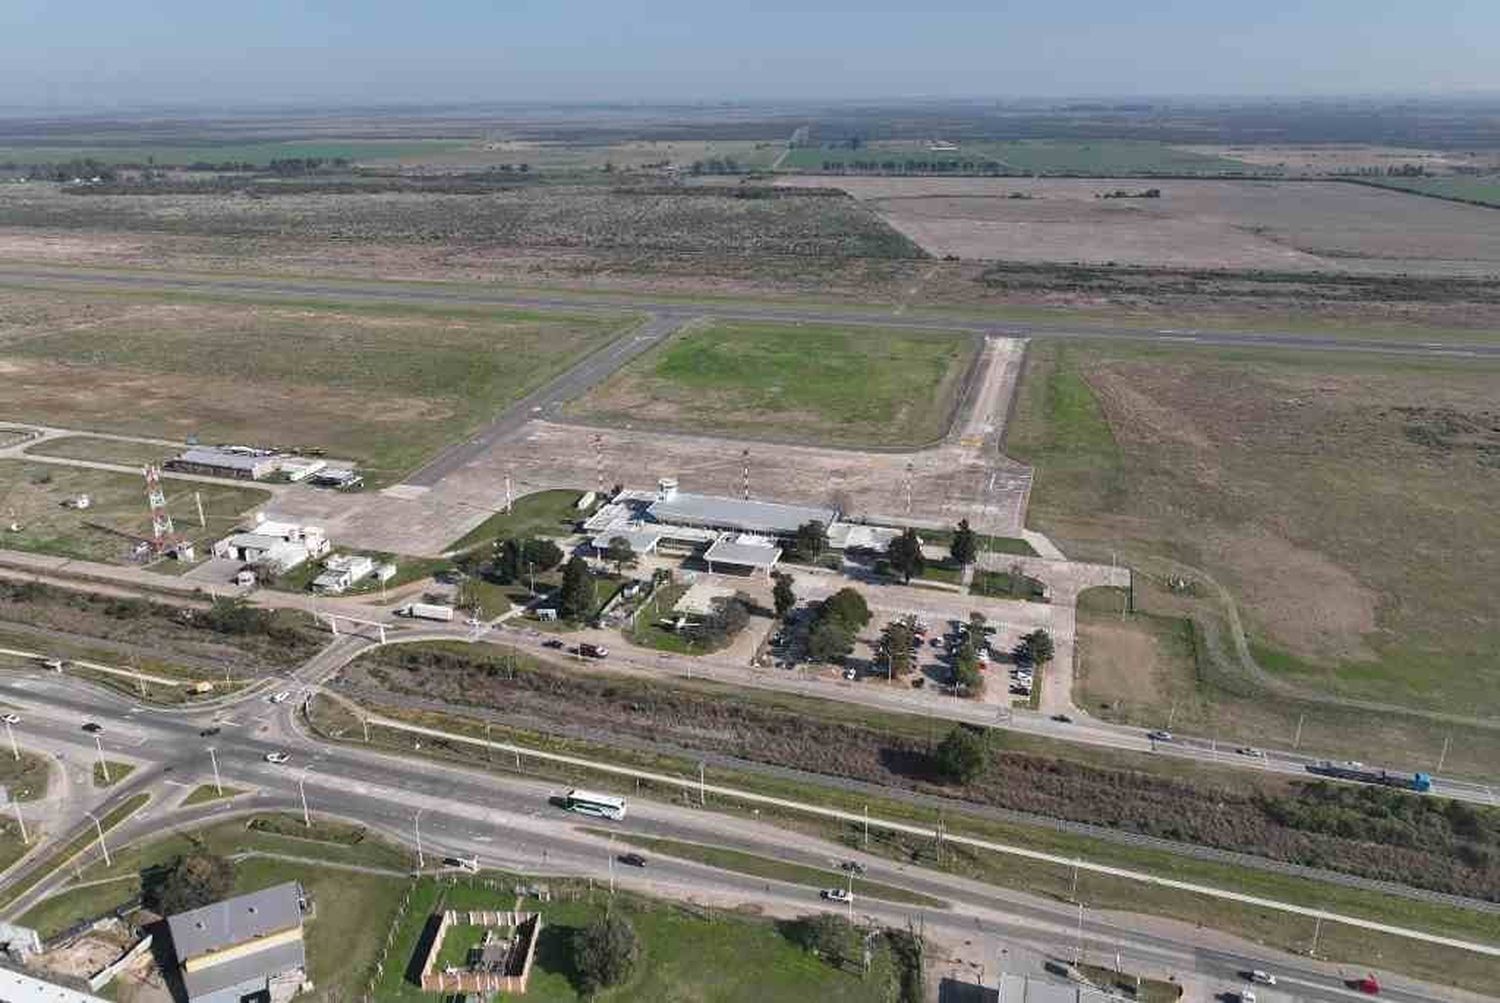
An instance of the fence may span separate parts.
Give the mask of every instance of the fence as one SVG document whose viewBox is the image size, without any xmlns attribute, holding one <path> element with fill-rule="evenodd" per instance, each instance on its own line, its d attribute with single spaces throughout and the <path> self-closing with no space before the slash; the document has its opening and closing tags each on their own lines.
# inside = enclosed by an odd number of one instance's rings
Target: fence
<svg viewBox="0 0 1500 1003">
<path fill-rule="evenodd" d="M 492 992 L 525 993 L 542 925 L 539 913 L 522 913 L 518 909 L 505 912 L 493 911 L 466 911 L 446 910 L 442 913 L 438 930 L 421 969 L 421 985 L 424 991 L 441 992 Z M 460 922 L 489 928 L 510 927 L 515 931 L 516 944 L 511 947 L 507 959 L 507 972 L 433 970 L 450 926 Z M 513 975 L 510 970 L 519 948 L 521 961 Z"/>
</svg>

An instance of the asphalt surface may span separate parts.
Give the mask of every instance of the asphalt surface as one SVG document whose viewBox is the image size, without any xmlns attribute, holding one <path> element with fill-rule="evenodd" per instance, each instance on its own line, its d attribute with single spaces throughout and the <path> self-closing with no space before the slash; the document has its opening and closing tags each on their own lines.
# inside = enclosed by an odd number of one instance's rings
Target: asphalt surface
<svg viewBox="0 0 1500 1003">
<path fill-rule="evenodd" d="M 556 420 L 563 405 L 576 398 L 607 378 L 615 371 L 677 330 L 689 317 L 681 313 L 652 313 L 642 326 L 589 355 L 550 382 L 513 404 L 469 439 L 445 449 L 419 469 L 403 479 L 403 484 L 430 487 L 457 470 L 487 454 L 499 443 L 533 419 Z"/>
<path fill-rule="evenodd" d="M 223 783 L 259 791 L 254 798 L 182 811 L 158 802 L 108 836 L 112 846 L 157 834 L 182 821 L 211 821 L 239 808 L 299 810 L 303 790 L 312 811 L 356 819 L 414 846 L 419 832 L 427 865 L 446 855 L 478 855 L 482 865 L 543 874 L 583 875 L 652 893 L 714 902 L 751 901 L 780 916 L 824 908 L 813 889 L 734 874 L 651 854 L 645 871 L 617 866 L 611 859 L 624 848 L 591 831 L 608 823 L 584 822 L 548 804 L 564 785 L 522 776 L 484 773 L 309 739 L 293 726 L 294 699 L 278 705 L 255 699 L 205 715 L 143 707 L 62 676 L 0 675 L 0 697 L 21 713 L 20 741 L 86 762 L 95 755 L 91 739 L 79 729 L 84 719 L 102 723 L 106 756 L 141 763 L 129 782 L 108 794 L 114 804 L 133 791 L 167 783 L 185 789 L 210 778 L 206 747 L 214 744 Z M 1077 907 L 1023 895 L 840 848 L 736 816 L 633 798 L 629 819 L 614 831 L 737 846 L 767 856 L 829 868 L 829 887 L 838 884 L 837 861 L 853 857 L 868 866 L 868 879 L 925 893 L 952 904 L 948 910 L 889 904 L 860 896 L 857 878 L 855 915 L 898 925 L 920 920 L 929 934 L 951 944 L 961 939 L 1009 970 L 1036 972 L 1048 957 L 1071 957 L 1079 948 Z M 1199 991 L 1187 998 L 1206 999 L 1239 984 L 1238 973 L 1255 967 L 1277 972 L 1283 986 L 1259 995 L 1270 1003 L 1286 1000 L 1344 1000 L 1352 997 L 1340 981 L 1365 972 L 1269 951 L 1183 926 L 1094 916 L 1084 906 L 1082 947 L 1095 962 L 1119 955 L 1128 968 L 1173 974 Z M 1458 999 L 1465 995 L 1389 977 L 1384 997 L 1402 1001 Z M 13 915 L 68 880 L 66 873 L 44 882 L 7 911 Z M 264 762 L 266 752 L 288 750 L 293 762 L 279 767 Z M 209 724 L 222 730 L 207 739 L 199 734 Z"/>
<path fill-rule="evenodd" d="M 424 305 L 487 306 L 540 310 L 593 311 L 637 310 L 657 314 L 690 314 L 731 320 L 800 323 L 830 323 L 898 328 L 956 330 L 1021 337 L 1112 338 L 1231 347 L 1270 347 L 1286 349 L 1443 357 L 1447 356 L 1500 358 L 1500 343 L 1477 341 L 1414 342 L 1397 339 L 1372 339 L 1280 330 L 1240 331 L 1203 328 L 1156 329 L 1064 321 L 995 321 L 890 310 L 846 309 L 835 305 L 818 308 L 748 302 L 697 302 L 621 294 L 598 295 L 558 292 L 477 291 L 472 288 L 359 280 L 326 280 L 144 273 L 116 270 L 5 265 L 0 266 L 0 286 L 65 286 L 79 289 L 186 292 L 210 295 L 247 296 Z"/>
</svg>

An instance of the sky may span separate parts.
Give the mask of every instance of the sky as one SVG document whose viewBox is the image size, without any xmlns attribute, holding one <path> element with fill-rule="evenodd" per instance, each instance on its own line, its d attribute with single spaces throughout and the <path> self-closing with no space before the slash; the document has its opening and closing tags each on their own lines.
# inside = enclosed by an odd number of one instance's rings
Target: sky
<svg viewBox="0 0 1500 1003">
<path fill-rule="evenodd" d="M 246 3 L 180 0 L 6 0 L 0 4 L 0 106 L 69 109 L 154 105 L 358 104 L 431 102 L 821 100 L 906 97 L 1013 98 L 1072 96 L 1308 96 L 1500 94 L 1500 0 L 1000 0 L 904 0 L 755 0 L 730 4 L 708 0 L 256 0 Z"/>
</svg>

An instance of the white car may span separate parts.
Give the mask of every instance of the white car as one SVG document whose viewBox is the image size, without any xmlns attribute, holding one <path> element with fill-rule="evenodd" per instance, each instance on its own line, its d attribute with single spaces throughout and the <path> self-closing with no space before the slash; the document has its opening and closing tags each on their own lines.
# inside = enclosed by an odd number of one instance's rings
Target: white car
<svg viewBox="0 0 1500 1003">
<path fill-rule="evenodd" d="M 1239 991 L 1239 999 L 1240 1003 L 1257 1003 L 1257 997 L 1254 990 L 1246 988 Z"/>
<path fill-rule="evenodd" d="M 1265 758 L 1265 752 L 1256 747 L 1241 747 L 1236 750 L 1238 754 L 1244 756 L 1252 758 Z"/>
<path fill-rule="evenodd" d="M 65 664 L 63 660 L 49 658 L 42 661 L 43 666 L 48 669 L 59 672 L 63 670 Z"/>
<path fill-rule="evenodd" d="M 292 695 L 290 691 L 283 690 L 276 693 L 270 697 L 270 701 L 274 704 L 279 704 L 289 699 Z"/>
<path fill-rule="evenodd" d="M 0 719 L 3 722 L 10 725 L 19 724 L 21 719 L 16 713 L 6 713 Z"/>
<path fill-rule="evenodd" d="M 1245 977 L 1250 981 L 1259 984 L 1269 986 L 1273 986 L 1277 985 L 1277 978 L 1272 974 L 1263 970 L 1251 970 Z"/>
<path fill-rule="evenodd" d="M 840 903 L 853 903 L 853 895 L 848 891 L 841 888 L 824 889 L 820 896 L 825 900 Z"/>
<path fill-rule="evenodd" d="M 283 765 L 290 761 L 289 753 L 277 751 L 266 754 L 264 758 L 269 763 L 277 765 Z"/>
</svg>

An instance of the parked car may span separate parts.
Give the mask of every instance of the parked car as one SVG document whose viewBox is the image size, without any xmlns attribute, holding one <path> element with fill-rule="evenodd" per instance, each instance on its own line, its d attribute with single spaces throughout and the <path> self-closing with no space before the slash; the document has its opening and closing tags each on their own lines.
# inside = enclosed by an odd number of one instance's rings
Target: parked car
<svg viewBox="0 0 1500 1003">
<path fill-rule="evenodd" d="M 578 645 L 577 652 L 580 656 L 589 658 L 600 659 L 607 657 L 609 650 L 605 647 L 587 642 L 583 642 Z"/>
<path fill-rule="evenodd" d="M 824 889 L 821 893 L 821 898 L 825 900 L 840 903 L 853 903 L 853 895 L 845 889 L 839 888 L 832 889 Z"/>
<path fill-rule="evenodd" d="M 640 854 L 632 852 L 621 855 L 617 859 L 622 863 L 631 866 L 641 868 L 646 867 L 646 858 Z"/>
<path fill-rule="evenodd" d="M 1239 991 L 1238 996 L 1239 1003 L 1257 1003 L 1257 996 L 1253 989 L 1246 988 Z"/>
<path fill-rule="evenodd" d="M 94 722 L 86 722 L 82 727 L 83 731 L 93 734 L 102 732 L 103 730 L 102 726 Z"/>
<path fill-rule="evenodd" d="M 1158 729 L 1148 732 L 1146 737 L 1152 741 L 1161 742 L 1173 742 L 1173 737 L 1172 732 Z"/>
<path fill-rule="evenodd" d="M 562 640 L 555 638 L 551 638 L 543 642 L 543 647 L 551 649 L 561 649 L 565 646 Z"/>
<path fill-rule="evenodd" d="M 290 757 L 288 753 L 280 751 L 267 753 L 264 758 L 269 763 L 276 765 L 283 765 L 290 761 Z"/>
</svg>

